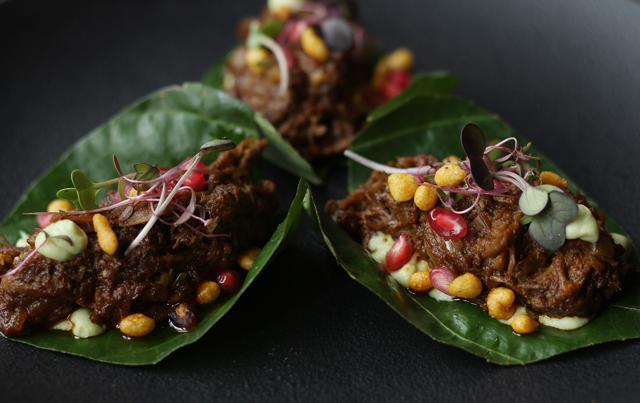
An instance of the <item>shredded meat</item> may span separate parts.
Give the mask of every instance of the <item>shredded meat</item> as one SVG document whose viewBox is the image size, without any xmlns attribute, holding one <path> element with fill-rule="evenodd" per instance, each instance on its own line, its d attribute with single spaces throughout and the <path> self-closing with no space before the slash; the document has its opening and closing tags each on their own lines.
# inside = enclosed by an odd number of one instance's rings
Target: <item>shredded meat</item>
<svg viewBox="0 0 640 403">
<path fill-rule="evenodd" d="M 599 311 L 610 298 L 622 289 L 624 275 L 629 270 L 623 247 L 614 244 L 612 238 L 603 228 L 603 216 L 591 208 L 600 225 L 599 242 L 593 244 L 580 240 L 569 240 L 556 252 L 547 252 L 532 239 L 520 221 L 522 215 L 515 197 L 482 197 L 477 207 L 465 215 L 469 228 L 468 234 L 462 240 L 445 240 L 433 231 L 428 223 L 427 216 L 411 202 L 399 203 L 394 201 L 387 190 L 387 174 L 375 172 L 367 182 L 343 200 L 327 202 L 327 210 L 339 225 L 366 246 L 370 237 L 378 231 L 397 237 L 402 233 L 409 233 L 416 253 L 434 267 L 446 266 L 458 274 L 470 272 L 479 276 L 488 287 L 505 286 L 514 290 L 522 302 L 535 312 L 556 317 L 571 316 L 589 317 Z M 423 155 L 413 158 L 400 158 L 395 165 L 402 167 L 420 166 L 434 162 L 433 157 Z M 579 203 L 588 205 L 584 197 L 574 196 Z M 458 202 L 464 206 L 471 202 L 467 199 Z"/>
<path fill-rule="evenodd" d="M 251 71 L 245 61 L 246 46 L 239 47 L 230 56 L 226 64 L 226 71 L 229 79 L 225 79 L 225 90 L 234 96 L 246 102 L 255 110 L 264 114 L 287 140 L 306 158 L 310 160 L 336 155 L 348 148 L 353 137 L 363 126 L 365 116 L 369 108 L 364 101 L 366 88 L 372 74 L 363 57 L 353 49 L 342 53 L 333 52 L 327 61 L 317 62 L 302 51 L 299 44 L 289 44 L 288 49 L 292 62 L 289 67 L 290 83 L 288 90 L 283 94 L 279 94 L 279 71 L 275 63 L 260 74 Z M 245 23 L 240 30 L 241 35 L 245 37 L 247 30 Z"/>
<path fill-rule="evenodd" d="M 65 318 L 78 306 L 90 308 L 95 323 L 114 325 L 127 314 L 140 312 L 145 313 L 159 321 L 166 320 L 172 306 L 178 303 L 194 305 L 197 285 L 204 280 L 213 278 L 218 270 L 234 267 L 239 253 L 251 247 L 261 247 L 266 241 L 272 227 L 272 217 L 276 210 L 275 185 L 270 180 L 257 181 L 251 180 L 251 165 L 267 143 L 263 140 L 247 140 L 224 154 L 208 168 L 208 189 L 197 194 L 197 202 L 216 223 L 215 233 L 229 235 L 215 238 L 203 237 L 184 225 L 172 227 L 158 223 L 139 246 L 125 256 L 124 251 L 140 231 L 143 224 L 130 225 L 119 220 L 122 211 L 116 209 L 107 215 L 119 240 L 120 247 L 117 255 L 109 256 L 102 251 L 92 230 L 89 216 L 59 217 L 72 219 L 88 233 L 89 245 L 82 253 L 69 262 L 57 262 L 39 254 L 17 273 L 2 279 L 0 286 L 0 331 L 9 336 L 25 333 L 31 328 L 47 328 Z M 0 245 L 0 273 L 6 273 L 34 249 L 35 235 L 29 239 L 28 248 L 18 248 L 6 243 Z M 142 205 L 136 209 L 148 209 Z"/>
</svg>

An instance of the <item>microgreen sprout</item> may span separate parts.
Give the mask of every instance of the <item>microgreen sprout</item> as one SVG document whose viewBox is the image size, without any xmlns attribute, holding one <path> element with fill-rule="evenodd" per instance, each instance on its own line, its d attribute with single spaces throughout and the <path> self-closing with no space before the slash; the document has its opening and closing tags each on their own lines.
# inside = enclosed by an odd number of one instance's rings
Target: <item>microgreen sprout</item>
<svg viewBox="0 0 640 403">
<path fill-rule="evenodd" d="M 264 47 L 271 51 L 275 57 L 278 65 L 280 75 L 279 90 L 279 95 L 284 95 L 289 87 L 289 69 L 287 57 L 284 50 L 280 44 L 262 31 L 258 22 L 252 22 L 246 44 L 248 48 L 253 48 Z"/>
<path fill-rule="evenodd" d="M 126 250 L 125 254 L 129 253 L 140 244 L 158 221 L 173 226 L 184 225 L 201 235 L 208 237 L 225 236 L 220 234 L 211 234 L 215 228 L 211 218 L 205 218 L 197 214 L 197 211 L 204 211 L 197 203 L 197 195 L 189 180 L 201 162 L 203 157 L 211 153 L 226 151 L 236 147 L 232 141 L 225 139 L 217 139 L 202 145 L 197 154 L 178 165 L 165 171 L 153 165 L 144 163 L 134 164 L 134 173 L 124 174 L 118 159 L 114 154 L 113 163 L 119 177 L 95 184 L 83 173 L 77 170 L 72 173 L 73 188 L 64 189 L 58 192 L 58 197 L 77 201 L 80 210 L 63 213 L 69 217 L 106 212 L 120 208 L 124 208 L 120 216 L 120 221 L 126 221 L 133 215 L 135 206 L 141 203 L 148 203 L 151 213 L 142 229 Z M 97 202 L 97 194 L 102 188 L 118 185 L 118 193 L 110 199 L 107 205 L 99 206 Z M 188 223 L 192 219 L 202 224 L 204 231 L 198 229 Z M 173 222 L 161 217 L 172 213 L 176 218 Z M 181 204 L 181 198 L 188 198 L 188 204 Z"/>
<path fill-rule="evenodd" d="M 532 145 L 528 144 L 523 148 L 519 147 L 517 138 L 511 137 L 502 140 L 494 145 L 486 146 L 484 133 L 481 128 L 473 124 L 468 124 L 461 131 L 461 142 L 467 156 L 466 160 L 456 163 L 467 173 L 462 185 L 455 187 L 438 186 L 433 180 L 434 174 L 444 163 L 438 162 L 424 166 L 409 168 L 399 168 L 386 165 L 373 161 L 350 150 L 345 151 L 344 156 L 373 170 L 389 174 L 400 173 L 412 174 L 422 185 L 429 186 L 437 190 L 439 199 L 443 205 L 456 214 L 466 214 L 475 208 L 483 196 L 519 197 L 519 208 L 525 215 L 521 221 L 522 225 L 529 225 L 529 233 L 542 247 L 553 252 L 565 243 L 565 227 L 576 218 L 578 209 L 575 201 L 558 188 L 547 185 L 533 186 L 528 182 L 538 178 L 538 173 L 528 163 L 536 158 L 528 154 Z M 457 196 L 475 196 L 469 206 L 458 211 L 454 206 Z"/>
</svg>

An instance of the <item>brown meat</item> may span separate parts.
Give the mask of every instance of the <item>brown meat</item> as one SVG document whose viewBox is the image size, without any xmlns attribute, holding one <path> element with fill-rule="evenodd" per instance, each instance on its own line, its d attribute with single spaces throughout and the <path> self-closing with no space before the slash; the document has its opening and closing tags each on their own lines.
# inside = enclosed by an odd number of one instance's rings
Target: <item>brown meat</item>
<svg viewBox="0 0 640 403">
<path fill-rule="evenodd" d="M 363 56 L 361 49 L 352 48 L 343 52 L 332 52 L 328 60 L 319 62 L 307 55 L 297 41 L 283 45 L 291 60 L 289 68 L 290 84 L 284 95 L 279 93 L 279 70 L 275 61 L 260 74 L 251 71 L 245 62 L 246 46 L 240 46 L 232 52 L 226 63 L 225 91 L 246 102 L 255 110 L 262 113 L 297 150 L 307 159 L 314 160 L 339 154 L 346 149 L 357 132 L 362 128 L 366 114 L 370 107 L 364 101 L 372 73 L 371 68 Z M 332 0 L 322 2 L 341 11 L 343 17 L 354 22 L 357 15 L 353 2 Z M 239 33 L 244 40 L 248 32 L 248 19 L 240 25 Z M 266 10 L 261 17 L 263 22 L 274 18 Z"/>
<path fill-rule="evenodd" d="M 622 247 L 614 244 L 612 238 L 602 227 L 602 217 L 593 210 L 595 217 L 599 217 L 601 227 L 599 240 L 595 245 L 581 240 L 569 240 L 556 252 L 548 252 L 530 238 L 524 226 L 519 222 L 522 215 L 518 207 L 516 196 L 482 197 L 480 204 L 465 216 L 470 231 L 462 240 L 445 240 L 435 233 L 428 223 L 426 214 L 422 212 L 411 202 L 399 203 L 394 201 L 387 190 L 386 174 L 375 172 L 367 182 L 343 200 L 327 202 L 327 209 L 334 219 L 354 237 L 366 246 L 372 234 L 378 231 L 397 237 L 402 233 L 408 233 L 419 257 L 429 262 L 432 267 L 447 266 L 457 274 L 471 272 L 479 276 L 488 287 L 505 286 L 514 290 L 522 302 L 535 312 L 557 317 L 568 316 L 591 316 L 601 309 L 608 300 L 621 289 L 624 275 L 628 269 Z M 434 161 L 429 155 L 412 158 L 401 158 L 396 165 L 403 167 L 420 166 Z M 469 200 L 462 200 L 459 207 L 469 204 Z M 579 202 L 586 205 L 586 200 L 577 197 Z"/>
<path fill-rule="evenodd" d="M 270 181 L 252 181 L 250 167 L 265 145 L 264 140 L 247 140 L 231 151 L 225 153 L 208 169 L 208 189 L 197 194 L 198 202 L 209 216 L 217 220 L 216 234 L 228 234 L 228 237 L 204 238 L 183 225 L 173 228 L 158 223 L 141 244 L 125 257 L 123 252 L 141 230 L 142 225 L 126 226 L 118 224 L 119 211 L 110 212 L 109 218 L 119 239 L 120 248 L 116 256 L 108 256 L 99 247 L 94 233 L 88 232 L 89 245 L 84 252 L 69 262 L 60 263 L 38 255 L 16 274 L 3 278 L 0 284 L 0 331 L 9 336 L 23 333 L 30 328 L 48 327 L 62 319 L 79 306 L 92 309 L 94 322 L 115 325 L 122 317 L 135 312 L 146 313 L 159 321 L 166 319 L 172 305 L 183 302 L 194 304 L 197 284 L 206 279 L 212 279 L 218 270 L 234 267 L 238 254 L 248 248 L 263 245 L 269 235 L 276 204 L 274 183 Z M 33 249 L 34 236 L 29 240 L 30 246 L 23 249 L 6 244 L 0 245 L 0 273 L 5 273 Z M 87 217 L 76 217 L 75 220 L 82 226 Z"/>
</svg>

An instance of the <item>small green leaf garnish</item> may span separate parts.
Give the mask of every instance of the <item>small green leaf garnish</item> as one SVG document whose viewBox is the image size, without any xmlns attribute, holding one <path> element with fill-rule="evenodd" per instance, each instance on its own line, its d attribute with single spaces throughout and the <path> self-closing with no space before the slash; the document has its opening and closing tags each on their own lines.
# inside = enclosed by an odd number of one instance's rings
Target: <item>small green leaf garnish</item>
<svg viewBox="0 0 640 403">
<path fill-rule="evenodd" d="M 538 214 L 544 210 L 549 200 L 549 193 L 532 186 L 528 186 L 522 193 L 519 199 L 519 208 L 525 215 L 530 216 L 534 216 Z"/>
<path fill-rule="evenodd" d="M 134 165 L 134 169 L 136 173 L 135 180 L 146 181 L 152 180 L 158 177 L 160 173 L 159 169 L 155 166 L 150 164 L 144 163 L 138 163 Z"/>
<path fill-rule="evenodd" d="M 88 177 L 81 170 L 74 170 L 71 174 L 71 180 L 77 192 L 77 199 L 80 207 L 84 210 L 91 210 L 98 207 L 97 200 L 97 192 L 98 190 Z"/>
<path fill-rule="evenodd" d="M 565 232 L 566 226 L 576 218 L 578 214 L 578 208 L 576 203 L 572 198 L 561 192 L 554 191 L 549 194 L 549 200 L 548 205 L 543 212 L 535 216 L 529 226 L 529 233 L 533 239 L 548 251 L 554 251 L 560 248 L 564 244 L 566 235 Z"/>
<path fill-rule="evenodd" d="M 56 198 L 63 199 L 71 201 L 75 203 L 76 205 L 78 202 L 78 193 L 76 189 L 74 188 L 67 188 L 59 190 L 56 194 Z"/>
<path fill-rule="evenodd" d="M 279 20 L 271 20 L 263 23 L 259 29 L 261 33 L 272 38 L 276 38 L 282 31 L 284 27 L 284 22 Z"/>
<path fill-rule="evenodd" d="M 520 219 L 520 223 L 523 225 L 527 225 L 530 224 L 533 220 L 534 217 L 530 216 L 524 216 Z"/>
<path fill-rule="evenodd" d="M 225 151 L 233 149 L 235 147 L 235 143 L 233 141 L 226 139 L 216 139 L 211 141 L 210 141 L 201 146 L 200 151 L 203 155 L 209 154 L 209 153 Z"/>
</svg>

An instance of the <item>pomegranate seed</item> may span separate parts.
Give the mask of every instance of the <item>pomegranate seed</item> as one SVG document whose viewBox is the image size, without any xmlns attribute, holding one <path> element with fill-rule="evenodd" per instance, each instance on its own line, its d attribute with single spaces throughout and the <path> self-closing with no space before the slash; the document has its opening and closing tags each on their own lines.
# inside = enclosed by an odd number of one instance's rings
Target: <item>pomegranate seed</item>
<svg viewBox="0 0 640 403">
<path fill-rule="evenodd" d="M 430 270 L 429 275 L 431 282 L 433 287 L 446 294 L 449 295 L 448 288 L 449 284 L 454 280 L 454 276 L 451 270 L 443 266 Z"/>
<path fill-rule="evenodd" d="M 239 275 L 235 270 L 224 270 L 217 275 L 216 281 L 219 285 L 223 292 L 230 294 L 234 294 L 240 290 L 242 284 L 242 280 Z"/>
<path fill-rule="evenodd" d="M 40 228 L 44 229 L 45 228 L 50 224 L 52 220 L 54 215 L 52 214 L 40 214 L 38 215 L 37 216 L 37 221 L 40 227 Z"/>
<path fill-rule="evenodd" d="M 393 272 L 401 269 L 404 265 L 410 261 L 413 254 L 413 248 L 409 236 L 403 233 L 394 243 L 388 252 L 386 256 L 385 264 L 388 271 Z"/>
<path fill-rule="evenodd" d="M 407 71 L 393 71 L 388 73 L 386 82 L 382 90 L 383 97 L 387 100 L 393 99 L 399 95 L 410 85 L 411 81 L 411 73 Z"/>
<path fill-rule="evenodd" d="M 462 239 L 467 235 L 468 229 L 467 223 L 463 216 L 456 214 L 449 210 L 444 208 L 433 208 L 428 215 L 428 222 L 433 230 L 444 239 Z"/>
<path fill-rule="evenodd" d="M 192 188 L 195 192 L 205 190 L 207 186 L 205 174 L 207 170 L 207 166 L 203 163 L 199 162 L 189 177 L 188 176 L 181 186 Z M 170 192 L 174 188 L 177 183 L 179 178 L 177 178 L 168 182 L 167 191 Z M 188 164 L 184 163 L 180 168 L 188 169 Z M 168 170 L 165 168 L 160 168 L 160 172 L 163 173 Z M 179 194 L 187 194 L 187 191 L 183 191 Z"/>
</svg>

